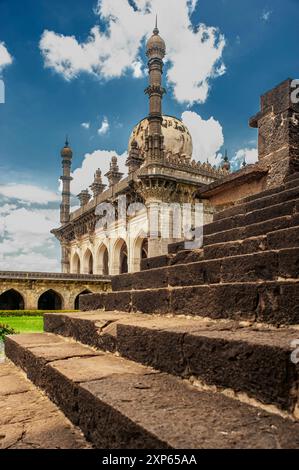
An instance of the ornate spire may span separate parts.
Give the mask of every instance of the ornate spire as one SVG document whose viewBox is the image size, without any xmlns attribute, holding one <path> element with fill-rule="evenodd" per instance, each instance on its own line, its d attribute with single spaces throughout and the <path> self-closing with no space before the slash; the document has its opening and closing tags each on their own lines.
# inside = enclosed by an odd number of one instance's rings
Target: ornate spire
<svg viewBox="0 0 299 470">
<path fill-rule="evenodd" d="M 94 181 L 92 185 L 90 187 L 93 193 L 93 197 L 95 198 L 105 190 L 106 186 L 102 181 L 102 173 L 100 169 L 98 169 L 95 174 L 94 177 Z"/>
<path fill-rule="evenodd" d="M 131 144 L 131 147 L 128 158 L 126 162 L 126 165 L 129 169 L 129 173 L 131 173 L 139 169 L 143 163 L 144 161 L 143 157 L 141 156 L 140 151 L 138 147 L 138 145 L 135 139 L 134 138 Z"/>
<path fill-rule="evenodd" d="M 91 198 L 91 194 L 90 196 L 88 189 L 81 191 L 78 196 L 77 196 L 80 202 L 80 206 L 83 207 L 86 205 L 87 205 Z"/>
<path fill-rule="evenodd" d="M 124 174 L 119 171 L 119 168 L 116 155 L 115 157 L 114 155 L 111 160 L 110 166 L 110 170 L 105 175 L 107 178 L 109 182 L 109 187 L 110 187 L 116 184 L 122 179 L 123 175 Z"/>
<path fill-rule="evenodd" d="M 231 166 L 229 161 L 228 154 L 227 150 L 225 150 L 225 155 L 223 160 L 222 169 L 228 172 L 230 172 L 230 170 Z"/>
<path fill-rule="evenodd" d="M 156 13 L 156 20 L 155 27 L 153 31 L 153 33 L 154 35 L 158 35 L 159 34 L 158 23 L 158 16 Z"/>
</svg>

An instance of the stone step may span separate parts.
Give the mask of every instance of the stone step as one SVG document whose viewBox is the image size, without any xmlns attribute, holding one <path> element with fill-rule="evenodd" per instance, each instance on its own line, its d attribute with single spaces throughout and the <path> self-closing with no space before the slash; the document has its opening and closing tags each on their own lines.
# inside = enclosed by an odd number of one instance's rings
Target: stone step
<svg viewBox="0 0 299 470">
<path fill-rule="evenodd" d="M 279 251 L 266 251 L 250 254 L 233 256 L 211 260 L 188 263 L 186 259 L 184 264 L 181 264 L 138 272 L 114 276 L 112 279 L 112 290 L 115 292 L 121 291 L 150 289 L 181 286 L 187 286 L 234 282 L 263 281 L 274 281 L 280 279 L 295 279 L 299 277 L 299 248 L 293 248 Z"/>
<path fill-rule="evenodd" d="M 299 205 L 299 200 L 291 200 L 280 204 L 269 206 L 265 208 L 256 210 L 251 212 L 246 212 L 243 214 L 228 217 L 211 223 L 204 226 L 204 235 L 208 235 L 240 227 L 248 226 L 254 224 L 281 217 L 286 216 L 296 215 L 298 213 Z"/>
<path fill-rule="evenodd" d="M 194 377 L 210 385 L 232 389 L 236 392 L 244 392 L 266 404 L 273 404 L 291 413 L 299 412 L 298 403 L 299 396 L 297 388 L 299 369 L 291 360 L 291 355 L 294 350 L 291 345 L 292 341 L 298 340 L 298 330 L 260 327 L 243 327 L 237 322 L 215 322 L 205 319 L 167 318 L 112 312 L 94 312 L 75 314 L 45 314 L 45 331 L 76 339 L 97 349 L 113 351 L 129 359 L 168 373 L 186 378 Z"/>
<path fill-rule="evenodd" d="M 291 189 L 295 187 L 299 187 L 299 174 L 297 173 L 292 176 L 288 177 L 282 185 L 269 189 L 254 195 L 246 197 L 241 201 L 245 202 L 249 202 L 275 194 L 286 191 L 286 190 Z"/>
<path fill-rule="evenodd" d="M 0 450 L 25 449 L 74 449 L 92 449 L 91 444 L 86 441 L 80 429 L 76 428 L 53 403 L 30 382 L 26 378 L 20 369 L 6 359 L 4 362 L 0 362 Z M 3 453 L 1 453 L 1 466 L 5 469 L 5 459 Z"/>
<path fill-rule="evenodd" d="M 164 373 L 158 373 L 150 368 L 107 353 L 100 353 L 91 348 L 73 344 L 71 340 L 48 334 L 10 336 L 6 338 L 6 352 L 9 358 L 26 372 L 29 379 L 39 387 L 43 389 L 73 423 L 79 426 L 85 435 L 96 447 L 110 449 L 217 448 L 299 448 L 299 423 L 269 413 L 227 397 L 220 393 L 199 390 L 177 378 Z"/>
<path fill-rule="evenodd" d="M 176 242 L 168 245 L 168 254 L 175 254 L 185 249 L 185 242 L 183 241 L 179 241 L 181 242 Z"/>
<path fill-rule="evenodd" d="M 141 262 L 141 271 L 158 268 L 170 265 L 172 259 L 174 255 L 168 255 L 170 254 L 166 255 L 162 255 L 150 258 L 142 259 Z"/>
<path fill-rule="evenodd" d="M 141 271 L 143 271 L 169 266 L 180 264 L 185 264 L 202 260 L 203 258 L 203 250 L 201 249 L 193 250 L 189 250 L 185 249 L 187 250 L 182 250 L 173 255 L 165 255 L 157 257 L 149 258 L 145 259 L 141 261 Z"/>
<path fill-rule="evenodd" d="M 244 199 L 237 203 L 233 206 L 222 211 L 214 215 L 214 221 L 218 221 L 227 218 L 239 215 L 241 215 L 258 210 L 263 209 L 267 207 L 277 205 L 294 199 L 298 199 L 299 191 L 299 180 L 296 180 L 296 186 L 294 181 L 289 183 L 288 182 L 289 187 L 283 187 L 284 190 L 281 190 L 281 187 L 268 190 L 267 195 L 261 196 L 264 193 Z"/>
<path fill-rule="evenodd" d="M 204 236 L 203 243 L 204 246 L 213 244 L 226 242 L 246 239 L 247 238 L 257 237 L 261 235 L 266 235 L 267 233 L 292 227 L 298 227 L 299 223 L 299 212 L 295 216 L 287 216 L 276 218 L 271 219 L 258 223 L 223 231 Z"/>
<path fill-rule="evenodd" d="M 255 253 L 273 250 L 279 250 L 285 248 L 289 249 L 299 247 L 299 226 L 278 230 L 262 235 L 241 240 L 219 243 L 203 246 L 203 256 L 205 260 L 247 254 Z"/>
<path fill-rule="evenodd" d="M 186 315 L 208 317 L 215 319 L 249 320 L 277 325 L 292 325 L 299 324 L 299 280 L 281 281 L 253 282 L 240 282 L 217 284 L 209 284 L 185 287 L 173 287 L 133 291 L 124 291 L 85 295 L 80 297 L 80 309 L 84 311 L 98 310 L 148 313 Z"/>
</svg>

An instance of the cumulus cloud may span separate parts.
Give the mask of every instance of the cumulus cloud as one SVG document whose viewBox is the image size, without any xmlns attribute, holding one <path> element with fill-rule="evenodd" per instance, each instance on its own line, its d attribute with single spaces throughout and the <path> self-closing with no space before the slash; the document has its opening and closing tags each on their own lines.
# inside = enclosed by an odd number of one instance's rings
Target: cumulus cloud
<svg viewBox="0 0 299 470">
<path fill-rule="evenodd" d="M 9 184 L 7 185 L 0 185 L 0 195 L 7 197 L 7 198 L 20 200 L 26 203 L 34 203 L 38 204 L 45 205 L 51 202 L 56 202 L 60 200 L 60 196 L 54 192 L 37 186 L 25 184 Z"/>
<path fill-rule="evenodd" d="M 268 10 L 264 10 L 261 16 L 262 21 L 267 22 L 268 22 L 272 13 L 272 11 Z"/>
<path fill-rule="evenodd" d="M 11 64 L 13 60 L 13 59 L 6 46 L 5 43 L 0 41 L 0 72 L 5 67 Z"/>
<path fill-rule="evenodd" d="M 167 44 L 167 58 L 169 65 L 167 76 L 168 84 L 172 86 L 174 95 L 177 101 L 191 104 L 195 102 L 203 102 L 207 99 L 212 79 L 225 73 L 225 67 L 222 61 L 222 55 L 225 44 L 225 38 L 216 27 L 209 27 L 202 23 L 192 25 L 191 16 L 199 0 L 180 0 L 176 2 L 176 8 L 173 8 L 173 0 L 134 0 L 134 9 L 130 0 L 99 0 L 95 12 L 106 24 L 105 32 L 98 26 L 94 26 L 85 41 L 81 42 L 74 36 L 66 36 L 52 31 L 44 30 L 40 42 L 40 47 L 44 60 L 45 66 L 53 69 L 67 80 L 71 80 L 83 72 L 92 74 L 106 80 L 120 77 L 124 74 L 130 72 L 134 77 L 138 78 L 142 76 L 142 65 L 139 54 L 144 39 L 149 37 L 153 29 L 155 13 L 158 13 L 161 33 Z M 171 21 L 169 21 L 169 12 L 171 12 Z"/>
<path fill-rule="evenodd" d="M 81 123 L 81 126 L 85 129 L 87 130 L 90 129 L 90 123 L 88 122 L 85 122 Z"/>
<path fill-rule="evenodd" d="M 0 270 L 37 271 L 59 271 L 59 253 L 57 249 L 57 244 L 50 232 L 51 229 L 59 225 L 59 209 L 41 209 L 34 207 L 22 207 L 19 202 L 16 204 L 6 203 L 0 202 Z"/>
<path fill-rule="evenodd" d="M 212 117 L 205 121 L 197 112 L 187 111 L 182 114 L 182 120 L 189 130 L 191 134 L 193 142 L 193 155 L 194 159 L 203 163 L 208 160 L 211 165 L 219 165 L 221 161 L 221 156 L 219 152 L 224 143 L 224 139 L 222 127 L 220 123 Z"/>
<path fill-rule="evenodd" d="M 105 116 L 101 124 L 99 129 L 98 130 L 98 134 L 100 135 L 104 135 L 108 133 L 110 126 L 107 116 L 106 118 Z"/>
<path fill-rule="evenodd" d="M 231 161 L 232 169 L 235 171 L 239 170 L 242 166 L 245 160 L 246 164 L 253 164 L 258 162 L 258 150 L 255 148 L 245 148 L 237 151 Z"/>
<path fill-rule="evenodd" d="M 103 177 L 109 170 L 111 160 L 112 156 L 117 156 L 120 171 L 125 174 L 127 169 L 125 165 L 127 153 L 120 155 L 113 151 L 97 150 L 92 153 L 86 154 L 82 163 L 81 167 L 76 169 L 72 174 L 73 180 L 71 186 L 71 190 L 74 196 L 75 195 L 79 194 L 82 190 L 86 189 L 90 186 L 93 181 L 96 170 L 100 168 L 102 172 L 104 185 L 107 183 L 106 178 Z"/>
</svg>

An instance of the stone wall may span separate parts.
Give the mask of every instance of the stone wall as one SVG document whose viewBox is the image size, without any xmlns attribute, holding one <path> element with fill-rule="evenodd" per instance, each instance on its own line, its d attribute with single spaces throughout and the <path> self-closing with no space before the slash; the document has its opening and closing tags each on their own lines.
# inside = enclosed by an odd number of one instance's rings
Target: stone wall
<svg viewBox="0 0 299 470">
<path fill-rule="evenodd" d="M 292 103 L 291 95 L 294 90 L 291 85 L 293 80 L 288 79 L 261 97 L 261 111 L 250 120 L 250 126 L 258 129 L 259 134 L 258 139 L 259 166 L 268 170 L 267 183 L 267 187 L 272 187 L 280 185 L 287 176 L 299 170 L 299 104 Z"/>
<path fill-rule="evenodd" d="M 5 279 L 0 279 L 0 295 L 12 289 L 19 293 L 23 297 L 25 309 L 34 310 L 38 308 L 38 301 L 41 295 L 47 291 L 52 290 L 60 296 L 62 301 L 62 309 L 69 310 L 73 310 L 75 307 L 75 300 L 78 295 L 84 291 L 87 290 L 93 293 L 99 293 L 105 291 L 110 290 L 110 281 L 89 280 L 91 281 L 60 280 L 36 279 L 12 279 L 8 277 Z"/>
</svg>

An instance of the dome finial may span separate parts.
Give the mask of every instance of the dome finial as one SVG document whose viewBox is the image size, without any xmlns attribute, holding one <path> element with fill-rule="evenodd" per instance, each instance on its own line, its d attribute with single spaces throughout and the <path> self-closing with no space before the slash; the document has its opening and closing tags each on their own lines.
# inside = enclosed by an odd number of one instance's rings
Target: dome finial
<svg viewBox="0 0 299 470">
<path fill-rule="evenodd" d="M 158 35 L 159 34 L 158 23 L 158 16 L 156 13 L 156 20 L 155 27 L 153 31 L 153 33 L 154 35 Z"/>
</svg>

